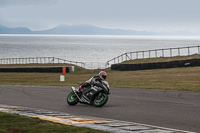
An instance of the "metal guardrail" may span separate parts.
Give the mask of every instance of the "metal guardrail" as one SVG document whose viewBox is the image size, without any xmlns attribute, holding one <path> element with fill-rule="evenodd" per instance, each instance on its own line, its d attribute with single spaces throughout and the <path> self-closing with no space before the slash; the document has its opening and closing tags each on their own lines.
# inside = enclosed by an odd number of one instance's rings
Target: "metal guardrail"
<svg viewBox="0 0 200 133">
<path fill-rule="evenodd" d="M 90 69 L 103 69 L 108 68 L 113 64 L 117 64 L 125 61 L 137 59 L 151 58 L 168 57 L 181 56 L 185 56 L 195 54 L 200 54 L 200 46 L 191 46 L 189 47 L 183 47 L 173 48 L 159 49 L 142 51 L 130 52 L 125 53 L 110 60 L 106 62 L 81 62 L 71 61 L 63 59 L 52 57 L 37 57 L 19 58 L 1 58 L 0 60 L 0 64 L 52 64 L 62 63 L 73 64 L 79 66 L 83 68 Z"/>
<path fill-rule="evenodd" d="M 171 48 L 161 49 L 149 50 L 143 51 L 129 52 L 125 53 L 110 60 L 106 62 L 106 68 L 110 67 L 113 64 L 117 64 L 125 61 L 137 59 L 151 58 L 168 57 L 182 56 L 186 56 L 194 54 L 200 54 L 200 46 L 191 46 L 189 47 L 185 47 Z"/>
<path fill-rule="evenodd" d="M 82 67 L 86 66 L 85 65 L 85 63 L 81 62 L 71 61 L 63 59 L 52 57 L 29 57 L 27 58 L 1 58 L 0 60 L 0 64 L 54 64 L 65 63 L 72 64 Z"/>
<path fill-rule="evenodd" d="M 54 57 L 29 57 L 25 58 L 1 58 L 0 60 L 0 64 L 6 65 L 7 64 L 62 64 L 64 63 L 71 64 L 82 67 L 82 68 L 91 69 L 104 69 L 106 68 L 105 63 L 106 62 L 81 62 L 71 61 L 67 60 Z"/>
<path fill-rule="evenodd" d="M 96 69 L 106 69 L 106 65 L 105 62 L 85 62 L 85 64 L 84 68 L 93 70 Z"/>
</svg>

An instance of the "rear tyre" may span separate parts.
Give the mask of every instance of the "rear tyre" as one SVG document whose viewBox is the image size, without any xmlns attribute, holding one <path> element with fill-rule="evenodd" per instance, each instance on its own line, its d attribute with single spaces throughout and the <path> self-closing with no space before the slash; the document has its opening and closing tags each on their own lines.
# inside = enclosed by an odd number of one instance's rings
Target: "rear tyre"
<svg viewBox="0 0 200 133">
<path fill-rule="evenodd" d="M 93 102 L 94 106 L 99 107 L 100 107 L 106 104 L 108 100 L 108 95 L 106 93 L 102 92 L 99 93 L 94 97 L 94 101 Z"/>
<path fill-rule="evenodd" d="M 76 105 L 79 101 L 77 97 L 73 91 L 68 95 L 67 99 L 67 103 L 70 105 Z"/>
</svg>

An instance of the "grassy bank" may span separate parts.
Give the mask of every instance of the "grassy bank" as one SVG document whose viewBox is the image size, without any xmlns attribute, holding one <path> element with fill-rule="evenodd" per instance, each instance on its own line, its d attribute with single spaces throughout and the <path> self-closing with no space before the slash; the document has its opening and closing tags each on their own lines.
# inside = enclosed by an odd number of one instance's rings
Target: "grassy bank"
<svg viewBox="0 0 200 133">
<path fill-rule="evenodd" d="M 160 69 L 149 70 L 133 71 L 118 71 L 106 70 L 108 74 L 107 80 L 109 83 L 111 87 L 130 88 L 135 88 L 158 89 L 179 90 L 200 91 L 200 67 L 188 67 L 186 68 L 182 68 Z M 3 85 L 40 85 L 63 86 L 77 86 L 78 81 L 79 82 L 84 82 L 99 72 L 99 70 L 91 71 L 85 70 L 83 71 L 74 73 L 70 73 L 64 74 L 66 79 L 66 81 L 64 82 L 60 82 L 60 75 L 64 75 L 61 73 L 0 73 L 0 84 Z"/>
<path fill-rule="evenodd" d="M 95 130 L 83 127 L 77 127 L 69 126 L 58 124 L 52 123 L 47 121 L 43 121 L 38 119 L 35 119 L 27 117 L 17 115 L 13 114 L 4 113 L 0 112 L 0 133 L 106 133 L 103 131 Z"/>
<path fill-rule="evenodd" d="M 119 87 L 123 87 L 123 86 L 131 88 L 139 88 L 154 89 L 158 89 L 177 90 L 181 90 L 196 91 L 200 91 L 200 67 L 190 67 L 186 68 L 182 68 L 164 69 L 147 70 L 139 71 L 135 71 L 117 72 L 111 71 L 112 79 L 109 79 L 110 81 L 111 86 Z"/>
</svg>

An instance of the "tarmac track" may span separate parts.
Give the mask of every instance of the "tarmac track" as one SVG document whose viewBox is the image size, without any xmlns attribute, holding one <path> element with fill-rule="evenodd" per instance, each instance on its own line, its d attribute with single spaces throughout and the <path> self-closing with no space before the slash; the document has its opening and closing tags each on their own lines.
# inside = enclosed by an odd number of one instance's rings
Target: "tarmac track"
<svg viewBox="0 0 200 133">
<path fill-rule="evenodd" d="M 151 125 L 177 129 L 191 131 L 196 132 L 200 132 L 200 93 L 198 92 L 177 91 L 159 90 L 154 90 L 126 88 L 112 88 L 109 97 L 108 103 L 103 107 L 99 108 L 92 106 L 83 104 L 79 104 L 75 106 L 71 106 L 67 105 L 66 100 L 67 95 L 71 91 L 70 87 L 48 86 L 16 86 L 0 85 L 0 104 L 20 106 L 51 110 L 56 111 L 64 112 L 76 115 L 82 115 L 98 117 L 120 120 L 139 123 Z"/>
</svg>

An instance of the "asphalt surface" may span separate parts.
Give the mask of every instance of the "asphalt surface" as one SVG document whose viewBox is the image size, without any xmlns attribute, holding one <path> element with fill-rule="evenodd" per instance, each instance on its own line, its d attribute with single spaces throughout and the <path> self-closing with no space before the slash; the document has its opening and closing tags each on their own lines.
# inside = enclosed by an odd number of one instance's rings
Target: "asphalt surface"
<svg viewBox="0 0 200 133">
<path fill-rule="evenodd" d="M 196 132 L 200 132 L 200 92 L 175 91 L 159 90 L 154 90 L 126 88 L 111 88 L 111 95 L 109 95 L 109 99 L 107 104 L 103 107 L 99 108 L 92 106 L 83 104 L 79 104 L 75 106 L 71 106 L 67 105 L 66 100 L 67 95 L 71 91 L 70 87 L 43 86 L 14 86 L 0 85 L 0 104 L 13 105 L 28 107 L 64 112 L 76 115 L 83 115 L 99 117 L 120 120 L 133 122 L 151 125 L 190 131 Z"/>
</svg>

